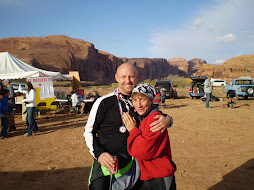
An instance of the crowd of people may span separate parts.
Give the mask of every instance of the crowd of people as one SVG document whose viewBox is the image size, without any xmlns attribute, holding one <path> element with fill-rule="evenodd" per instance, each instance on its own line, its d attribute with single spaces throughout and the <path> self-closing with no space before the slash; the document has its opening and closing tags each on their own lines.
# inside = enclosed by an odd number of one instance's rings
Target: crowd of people
<svg viewBox="0 0 254 190">
<path fill-rule="evenodd" d="M 74 108 L 76 113 L 81 114 L 90 113 L 85 128 L 84 135 L 86 143 L 94 160 L 89 179 L 89 189 L 110 189 L 115 190 L 122 189 L 143 190 L 147 189 L 172 190 L 176 189 L 176 183 L 174 175 L 176 170 L 176 166 L 172 159 L 169 136 L 167 129 L 173 125 L 173 118 L 159 110 L 158 102 L 165 103 L 166 93 L 161 89 L 156 89 L 148 84 L 138 84 L 139 76 L 138 72 L 132 64 L 128 63 L 123 63 L 116 71 L 115 78 L 118 84 L 118 88 L 113 92 L 101 97 L 97 91 L 89 92 L 84 96 L 75 89 L 67 96 L 70 106 Z M 11 137 L 7 132 L 16 130 L 14 118 L 15 114 L 15 95 L 10 79 L 5 79 L 0 86 L 0 106 L 1 128 L 1 138 Z M 26 107 L 27 118 L 26 116 L 27 131 L 24 135 L 28 137 L 39 131 L 35 118 L 36 102 L 35 104 L 36 91 L 31 82 L 26 82 L 25 86 L 27 90 L 26 98 L 22 100 Z M 209 108 L 209 101 L 212 91 L 212 87 L 209 76 L 204 85 L 206 100 L 206 108 Z M 85 103 L 84 100 L 92 100 Z M 194 88 L 198 91 L 198 87 Z"/>
<path fill-rule="evenodd" d="M 0 107 L 1 129 L 1 138 L 7 138 L 11 136 L 8 132 L 15 131 L 16 129 L 15 122 L 14 120 L 16 107 L 15 102 L 15 93 L 13 88 L 11 84 L 11 79 L 5 79 L 0 85 Z M 34 133 L 38 133 L 38 128 L 37 123 L 35 118 L 36 108 L 37 106 L 35 102 L 36 95 L 36 91 L 33 86 L 31 82 L 25 82 L 25 88 L 27 89 L 26 98 L 21 101 L 26 104 L 26 110 L 22 113 L 25 114 L 26 112 L 26 117 L 27 131 L 24 135 L 27 137 L 31 136 Z M 96 99 L 100 97 L 98 91 L 93 91 L 92 93 L 88 93 L 85 97 L 78 93 L 77 90 L 73 90 L 67 98 L 69 100 L 70 106 L 74 108 L 76 113 L 82 114 L 86 114 L 90 112 L 92 106 Z M 88 99 L 93 101 L 84 103 L 83 100 Z"/>
<path fill-rule="evenodd" d="M 90 112 L 88 120 L 85 129 L 84 136 L 88 147 L 94 159 L 94 161 L 89 180 L 89 189 L 142 189 L 176 189 L 174 174 L 176 167 L 172 160 L 169 137 L 167 132 L 167 128 L 172 126 L 173 122 L 173 118 L 161 112 L 158 107 L 154 102 L 156 92 L 154 88 L 148 84 L 141 84 L 137 85 L 139 75 L 136 69 L 132 64 L 124 63 L 116 71 L 115 78 L 118 83 L 118 88 L 113 92 L 107 95 L 100 97 L 97 91 L 88 94 L 84 97 L 76 90 L 72 90 L 69 100 L 77 113 L 83 114 Z M 1 129 L 1 138 L 9 137 L 8 131 L 16 130 L 14 119 L 15 98 L 15 94 L 8 78 L 1 87 L 0 103 Z M 24 135 L 28 137 L 39 131 L 35 118 L 35 113 L 36 105 L 35 101 L 36 91 L 31 82 L 26 82 L 25 86 L 27 90 L 26 98 L 21 101 L 26 104 L 26 116 L 27 131 Z M 91 104 L 84 103 L 84 99 L 92 99 Z M 164 92 L 160 90 L 160 94 L 163 98 Z M 117 168 L 114 174 L 111 172 Z"/>
<path fill-rule="evenodd" d="M 15 95 L 13 87 L 10 84 L 11 80 L 9 79 L 5 79 L 3 82 L 3 84 L 0 84 L 0 108 L 1 126 L 1 138 L 7 138 L 11 136 L 7 133 L 10 131 L 16 130 L 14 119 L 15 111 Z"/>
<path fill-rule="evenodd" d="M 173 125 L 173 118 L 159 110 L 158 102 L 165 103 L 166 93 L 161 89 L 156 89 L 148 84 L 138 84 L 139 76 L 137 69 L 131 63 L 124 63 L 117 68 L 115 75 L 118 86 L 116 90 L 109 94 L 102 96 L 96 91 L 90 92 L 84 96 L 74 89 L 67 97 L 70 106 L 74 108 L 76 113 L 81 114 L 90 113 L 83 133 L 87 147 L 94 159 L 89 179 L 89 189 L 93 189 L 97 190 L 104 189 L 118 190 L 119 189 L 144 190 L 148 189 L 153 190 L 176 190 L 176 185 L 175 176 L 176 166 L 172 158 L 169 135 L 167 129 Z M 1 138 L 6 138 L 11 136 L 7 133 L 16 129 L 14 118 L 15 114 L 15 94 L 9 79 L 5 79 L 2 85 L 0 82 L 0 106 L 1 128 Z M 36 105 L 35 101 L 36 91 L 31 82 L 26 82 L 25 86 L 27 90 L 26 98 L 21 101 L 26 104 L 26 116 L 27 131 L 24 135 L 28 137 L 39 131 L 35 118 L 35 113 Z M 212 91 L 212 85 L 209 77 L 204 83 L 204 89 L 206 97 L 206 108 L 209 108 L 209 102 Z M 195 91 L 200 90 L 195 85 Z M 84 100 L 92 100 L 85 103 Z"/>
<path fill-rule="evenodd" d="M 15 112 L 16 108 L 15 101 L 15 93 L 13 88 L 11 85 L 11 81 L 10 79 L 6 79 L 2 82 L 5 84 L 0 84 L 0 106 L 1 128 L 1 138 L 5 138 L 12 137 L 7 133 L 9 132 L 17 130 L 16 129 L 14 117 L 15 117 Z M 36 107 L 35 100 L 36 92 L 31 83 L 32 82 L 27 82 L 26 81 L 25 86 L 28 91 L 26 95 L 26 99 L 22 100 L 26 105 L 26 107 L 27 107 L 25 111 L 27 114 L 26 119 L 27 129 L 27 133 L 23 134 L 26 136 L 30 136 L 38 131 L 37 123 L 36 123 L 34 114 Z"/>
<path fill-rule="evenodd" d="M 100 96 L 98 92 L 99 91 L 88 92 L 85 97 L 81 94 L 75 89 L 76 90 L 71 91 L 71 94 L 67 96 L 67 98 L 69 102 L 69 104 L 73 107 L 75 112 L 79 114 L 85 114 L 89 113 L 93 104 Z M 85 104 L 84 100 L 92 100 L 90 101 L 86 101 L 86 103 Z"/>
</svg>

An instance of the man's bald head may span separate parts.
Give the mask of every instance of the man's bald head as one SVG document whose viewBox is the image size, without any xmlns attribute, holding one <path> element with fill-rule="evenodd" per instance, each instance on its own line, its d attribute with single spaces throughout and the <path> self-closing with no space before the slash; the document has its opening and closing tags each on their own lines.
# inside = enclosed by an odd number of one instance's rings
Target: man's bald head
<svg viewBox="0 0 254 190">
<path fill-rule="evenodd" d="M 137 69 L 135 68 L 133 64 L 129 63 L 122 63 L 118 68 L 115 75 L 115 78 L 118 83 L 118 87 L 121 93 L 128 95 L 130 95 L 133 89 L 136 85 L 138 81 L 139 77 Z"/>
<path fill-rule="evenodd" d="M 133 64 L 127 62 L 122 64 L 117 68 L 116 74 L 118 74 L 121 70 L 128 69 L 133 70 L 138 76 L 138 71 L 137 70 L 134 66 Z"/>
</svg>

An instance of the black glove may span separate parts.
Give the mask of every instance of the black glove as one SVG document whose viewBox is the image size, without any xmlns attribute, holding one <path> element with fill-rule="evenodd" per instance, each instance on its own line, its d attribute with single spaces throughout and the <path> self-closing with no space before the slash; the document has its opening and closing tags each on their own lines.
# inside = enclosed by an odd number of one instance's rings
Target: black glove
<svg viewBox="0 0 254 190">
<path fill-rule="evenodd" d="M 23 102 L 26 104 L 28 104 L 28 101 Z"/>
</svg>

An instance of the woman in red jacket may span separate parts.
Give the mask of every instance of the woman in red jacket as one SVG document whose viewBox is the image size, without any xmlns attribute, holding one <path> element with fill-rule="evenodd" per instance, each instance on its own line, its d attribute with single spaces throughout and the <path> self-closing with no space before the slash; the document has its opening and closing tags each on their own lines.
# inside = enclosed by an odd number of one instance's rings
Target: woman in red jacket
<svg viewBox="0 0 254 190">
<path fill-rule="evenodd" d="M 137 122 L 126 112 L 123 117 L 123 121 L 126 127 L 130 134 L 127 141 L 127 147 L 129 154 L 137 159 L 140 166 L 141 173 L 140 180 L 143 181 L 142 185 L 140 189 L 172 190 L 176 188 L 174 173 L 176 169 L 175 165 L 172 160 L 169 137 L 166 129 L 162 134 L 160 131 L 156 132 L 150 132 L 150 124 L 155 121 L 154 116 L 163 114 L 158 110 L 158 105 L 153 105 L 153 99 L 155 95 L 155 89 L 148 84 L 139 84 L 132 92 L 132 103 L 136 111 L 139 115 L 140 123 L 139 127 L 137 127 Z"/>
</svg>

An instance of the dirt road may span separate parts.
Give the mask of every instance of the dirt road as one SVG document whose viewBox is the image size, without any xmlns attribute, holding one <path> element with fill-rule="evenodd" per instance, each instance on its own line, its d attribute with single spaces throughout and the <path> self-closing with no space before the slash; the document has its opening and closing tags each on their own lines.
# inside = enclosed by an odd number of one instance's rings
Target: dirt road
<svg viewBox="0 0 254 190">
<path fill-rule="evenodd" d="M 160 109 L 164 112 L 174 117 L 174 126 L 168 130 L 170 136 L 173 158 L 178 168 L 176 174 L 176 181 L 178 189 L 183 190 L 199 190 L 208 189 L 212 190 L 227 189 L 242 189 L 249 190 L 254 189 L 254 119 L 253 115 L 254 111 L 254 100 L 241 100 L 235 105 L 235 109 L 221 108 L 225 102 L 210 102 L 211 109 L 205 109 L 205 103 L 200 100 L 182 99 L 171 100 L 167 98 L 165 106 Z M 0 189 L 5 190 L 42 190 L 47 189 L 52 190 L 87 189 L 87 182 L 92 162 L 92 158 L 84 142 L 83 133 L 88 116 L 76 115 L 49 117 L 45 114 L 42 119 L 37 120 L 40 132 L 36 136 L 28 137 L 23 136 L 26 130 L 25 122 L 20 119 L 21 115 L 16 117 L 17 131 L 9 133 L 13 136 L 11 138 L 0 139 Z"/>
</svg>

